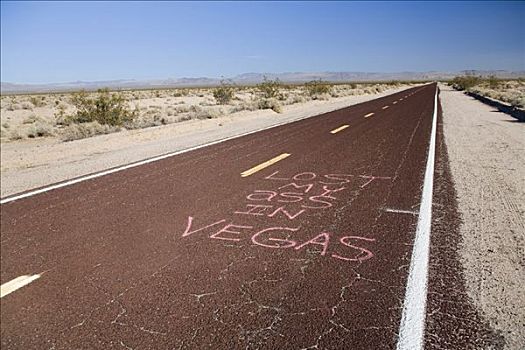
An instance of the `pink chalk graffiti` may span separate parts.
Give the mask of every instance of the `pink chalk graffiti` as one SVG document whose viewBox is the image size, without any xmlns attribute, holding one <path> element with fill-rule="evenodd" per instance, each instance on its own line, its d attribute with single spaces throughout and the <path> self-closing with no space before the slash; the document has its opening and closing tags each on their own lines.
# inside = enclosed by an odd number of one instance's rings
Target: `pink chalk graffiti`
<svg viewBox="0 0 525 350">
<path fill-rule="evenodd" d="M 288 219 L 292 220 L 299 216 L 301 214 L 306 211 L 305 209 L 301 209 L 301 210 L 294 214 L 290 214 L 290 212 L 286 210 L 285 211 L 285 207 L 279 207 L 272 213 L 267 216 L 270 217 L 274 217 L 277 213 L 282 212 Z"/>
<path fill-rule="evenodd" d="M 193 217 L 191 216 L 189 216 L 187 226 L 184 233 L 183 232 L 182 237 L 185 237 L 190 235 L 196 232 L 202 231 L 206 229 L 214 226 L 224 222 L 227 220 L 223 219 L 214 223 L 210 224 L 206 226 L 196 230 L 190 231 L 190 229 L 192 226 L 193 221 Z"/>
<path fill-rule="evenodd" d="M 235 211 L 234 214 L 239 214 L 254 215 L 258 216 L 265 215 L 264 212 L 266 209 L 273 208 L 273 206 L 271 205 L 258 205 L 260 204 L 254 205 L 250 204 L 246 204 L 246 205 L 249 209 L 248 210 L 243 212 L 241 211 Z"/>
<path fill-rule="evenodd" d="M 295 247 L 294 249 L 299 250 L 304 247 L 308 245 L 314 244 L 315 245 L 321 245 L 323 248 L 321 255 L 325 255 L 328 248 L 330 238 L 330 234 L 325 232 L 324 232 L 304 243 Z M 323 241 L 319 241 L 320 238 L 323 238 Z"/>
<path fill-rule="evenodd" d="M 250 229 L 254 227 L 250 226 L 245 226 L 230 224 L 229 224 L 225 226 L 220 230 L 210 236 L 210 238 L 215 239 L 225 240 L 234 241 L 238 241 L 242 240 L 240 238 L 226 237 L 221 237 L 220 234 L 224 233 L 241 234 L 241 232 L 239 231 L 233 231 L 229 229 L 231 228 L 244 229 Z"/>
<path fill-rule="evenodd" d="M 360 186 L 360 188 L 363 188 L 367 186 L 372 182 L 377 179 L 381 180 L 392 179 L 389 177 L 383 177 L 373 176 L 359 175 L 360 178 L 369 179 L 366 183 Z"/>
<path fill-rule="evenodd" d="M 356 236 L 347 236 L 339 238 L 341 243 L 346 246 L 361 251 L 357 256 L 353 258 L 349 258 L 343 257 L 337 254 L 332 254 L 332 257 L 342 260 L 347 261 L 362 261 L 367 260 L 373 257 L 375 255 L 367 249 L 353 245 L 348 242 L 351 239 L 362 240 L 371 242 L 375 242 L 375 239 L 371 238 L 362 237 Z M 363 254 L 364 252 L 365 256 L 361 257 L 358 255 Z"/>
<path fill-rule="evenodd" d="M 295 228 L 283 227 L 273 227 L 265 229 L 259 231 L 250 238 L 253 244 L 269 248 L 279 249 L 292 247 L 296 245 L 296 242 L 288 239 L 284 239 L 272 237 L 267 238 L 268 241 L 277 242 L 284 242 L 284 245 L 277 244 L 271 245 L 263 243 L 258 241 L 259 236 L 265 233 L 273 231 L 285 231 L 296 232 L 300 227 Z"/>
<path fill-rule="evenodd" d="M 264 191 L 259 190 L 255 190 L 254 193 L 249 194 L 246 198 L 249 200 L 256 201 L 271 201 L 274 197 L 278 195 L 278 193 L 274 191 L 268 191 L 262 190 Z"/>
</svg>

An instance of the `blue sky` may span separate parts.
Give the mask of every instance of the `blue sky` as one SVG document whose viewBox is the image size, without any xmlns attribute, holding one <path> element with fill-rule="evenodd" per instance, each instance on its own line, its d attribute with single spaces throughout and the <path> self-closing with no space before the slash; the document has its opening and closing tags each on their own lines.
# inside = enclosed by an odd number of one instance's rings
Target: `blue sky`
<svg viewBox="0 0 525 350">
<path fill-rule="evenodd" d="M 181 77 L 226 77 L 246 72 L 327 71 L 358 71 L 383 72 L 479 69 L 525 70 L 525 2 L 265 2 L 251 3 L 229 2 L 17 2 L 1 1 L 1 81 L 28 83 Z"/>
</svg>

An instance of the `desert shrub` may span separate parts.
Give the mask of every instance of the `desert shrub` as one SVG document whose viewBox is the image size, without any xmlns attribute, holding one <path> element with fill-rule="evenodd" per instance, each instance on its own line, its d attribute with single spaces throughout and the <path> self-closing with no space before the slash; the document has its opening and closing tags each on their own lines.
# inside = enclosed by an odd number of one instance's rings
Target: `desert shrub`
<svg viewBox="0 0 525 350">
<path fill-rule="evenodd" d="M 40 98 L 39 98 L 36 96 L 32 96 L 29 98 L 29 102 L 35 107 L 41 107 L 45 105 L 45 96 L 43 96 Z"/>
<path fill-rule="evenodd" d="M 127 101 L 123 98 L 121 94 L 115 93 L 110 93 L 108 89 L 99 89 L 95 97 L 91 97 L 84 91 L 79 92 L 74 94 L 72 98 L 72 103 L 76 109 L 76 113 L 68 117 L 72 123 L 80 123 L 97 122 L 100 124 L 114 126 L 121 126 L 132 121 L 138 115 L 138 109 L 131 110 L 127 104 Z"/>
<path fill-rule="evenodd" d="M 289 104 L 302 103 L 306 102 L 306 98 L 304 96 L 297 94 L 293 94 L 289 96 L 287 102 L 286 100 L 286 104 Z"/>
<path fill-rule="evenodd" d="M 62 140 L 67 141 L 71 141 L 91 137 L 96 135 L 112 133 L 120 130 L 120 127 L 108 125 L 103 125 L 96 121 L 92 122 L 88 122 L 77 124 L 71 124 L 66 127 L 62 129 L 61 136 Z"/>
<path fill-rule="evenodd" d="M 520 108 L 525 108 L 525 96 L 523 95 L 519 96 L 509 98 L 509 101 L 508 101 L 512 106 Z"/>
<path fill-rule="evenodd" d="M 10 134 L 10 127 L 9 123 L 5 122 L 0 125 L 0 133 L 1 131 L 0 137 L 3 138 L 9 138 Z"/>
<path fill-rule="evenodd" d="M 10 103 L 12 104 L 7 105 L 6 109 L 9 111 L 13 111 L 21 109 L 21 106 L 20 105 L 15 103 Z"/>
<path fill-rule="evenodd" d="M 391 86 L 398 86 L 402 84 L 398 81 L 396 80 L 392 80 L 387 82 L 384 84 Z"/>
<path fill-rule="evenodd" d="M 246 110 L 251 111 L 257 110 L 259 108 L 258 107 L 257 103 L 253 100 L 248 100 L 250 101 L 241 101 L 240 103 L 236 104 L 231 108 L 230 113 L 233 113 Z"/>
<path fill-rule="evenodd" d="M 165 125 L 170 123 L 169 119 L 165 117 L 158 113 L 151 114 L 151 112 L 134 119 L 132 122 L 125 124 L 126 129 L 138 129 L 151 127 L 156 126 Z"/>
<path fill-rule="evenodd" d="M 257 85 L 257 90 L 261 93 L 263 98 L 268 99 L 274 98 L 278 98 L 282 95 L 280 94 L 281 84 L 279 80 L 280 79 L 271 80 L 264 77 L 263 82 Z"/>
<path fill-rule="evenodd" d="M 488 78 L 487 76 L 486 82 L 489 88 L 491 89 L 495 89 L 499 88 L 501 82 L 496 76 L 492 75 L 491 74 Z"/>
<path fill-rule="evenodd" d="M 32 124 L 36 122 L 36 121 L 40 119 L 41 118 L 39 118 L 35 115 L 33 114 L 26 118 L 21 122 L 24 124 Z"/>
<path fill-rule="evenodd" d="M 57 107 L 57 109 L 54 114 L 56 124 L 59 125 L 65 125 L 69 124 L 69 119 L 67 115 L 66 114 L 66 109 L 65 105 L 61 104 L 60 103 Z"/>
<path fill-rule="evenodd" d="M 456 76 L 451 82 L 452 85 L 455 89 L 460 90 L 469 90 L 482 82 L 482 78 L 478 76 L 472 75 L 466 75 L 464 76 Z"/>
<path fill-rule="evenodd" d="M 32 138 L 51 136 L 53 135 L 53 129 L 51 125 L 43 121 L 38 121 L 38 122 L 30 127 L 27 133 L 27 137 Z"/>
<path fill-rule="evenodd" d="M 199 105 L 202 106 L 211 106 L 215 105 L 214 101 L 207 98 L 206 100 L 200 102 Z"/>
<path fill-rule="evenodd" d="M 234 96 L 235 90 L 235 89 L 234 85 L 223 80 L 222 82 L 221 80 L 221 85 L 213 90 L 213 96 L 219 105 L 220 104 L 226 104 L 230 103 Z M 205 95 L 200 95 L 198 96 L 202 97 Z"/>
<path fill-rule="evenodd" d="M 179 113 L 186 113 L 190 111 L 191 109 L 191 107 L 187 105 L 178 105 L 174 107 L 174 111 L 178 114 Z"/>
<path fill-rule="evenodd" d="M 177 97 L 188 96 L 189 92 L 189 90 L 187 89 L 178 89 L 173 93 L 173 97 Z"/>
<path fill-rule="evenodd" d="M 325 93 L 324 94 L 320 94 L 315 96 L 316 101 L 317 100 L 321 100 L 325 101 L 330 100 L 331 96 L 332 98 L 331 94 Z"/>
<path fill-rule="evenodd" d="M 32 103 L 28 101 L 25 101 L 21 103 L 21 108 L 25 110 L 33 110 L 33 106 L 34 107 Z"/>
<path fill-rule="evenodd" d="M 282 111 L 282 107 L 280 103 L 274 98 L 263 98 L 258 101 L 258 105 L 259 109 L 271 109 L 277 113 L 281 113 Z"/>
<path fill-rule="evenodd" d="M 308 95 L 315 99 L 318 96 L 325 94 L 329 94 L 331 90 L 332 86 L 331 85 L 324 82 L 320 79 L 318 80 L 314 80 L 309 82 L 305 84 L 305 88 Z"/>
<path fill-rule="evenodd" d="M 203 108 L 199 106 L 191 106 L 191 110 L 189 114 L 187 115 L 192 119 L 212 119 L 217 118 L 223 115 L 223 111 L 221 109 L 217 110 L 218 109 Z"/>
<path fill-rule="evenodd" d="M 12 130 L 9 136 L 9 139 L 12 140 L 18 140 L 23 139 L 23 136 L 18 129 L 13 129 L 15 130 Z"/>
<path fill-rule="evenodd" d="M 191 115 L 186 114 L 186 115 L 179 116 L 177 119 L 177 122 L 181 122 L 191 120 Z"/>
</svg>

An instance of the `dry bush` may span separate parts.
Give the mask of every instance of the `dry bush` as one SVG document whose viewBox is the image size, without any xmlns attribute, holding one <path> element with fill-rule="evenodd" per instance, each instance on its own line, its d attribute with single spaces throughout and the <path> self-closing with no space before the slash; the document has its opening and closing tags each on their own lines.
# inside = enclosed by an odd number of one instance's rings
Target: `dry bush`
<svg viewBox="0 0 525 350">
<path fill-rule="evenodd" d="M 7 105 L 6 108 L 7 111 L 13 111 L 18 110 L 22 108 L 19 104 L 15 103 L 11 103 Z"/>
<path fill-rule="evenodd" d="M 12 140 L 18 140 L 23 139 L 23 135 L 21 133 L 19 129 L 16 129 L 12 130 L 9 136 L 9 139 Z"/>
<path fill-rule="evenodd" d="M 23 120 L 22 123 L 23 124 L 32 124 L 39 120 L 41 120 L 41 118 L 37 117 L 37 116 L 33 114 Z"/>
<path fill-rule="evenodd" d="M 509 101 L 513 106 L 521 108 L 525 108 L 525 96 L 523 95 L 521 95 L 521 96 L 513 98 Z"/>
<path fill-rule="evenodd" d="M 179 116 L 177 120 L 177 122 L 181 122 L 190 120 L 192 119 L 190 115 L 186 114 L 186 115 Z"/>
<path fill-rule="evenodd" d="M 213 100 L 209 99 L 205 99 L 205 100 L 200 102 L 199 105 L 204 107 L 207 106 L 212 106 L 216 104 Z"/>
<path fill-rule="evenodd" d="M 0 126 L 0 138 L 9 138 L 9 125 L 5 123 Z"/>
<path fill-rule="evenodd" d="M 206 109 L 199 106 L 191 106 L 191 112 L 189 112 L 188 116 L 192 119 L 212 119 L 217 118 L 223 115 L 225 113 L 220 109 L 212 109 L 208 108 Z"/>
<path fill-rule="evenodd" d="M 91 97 L 84 91 L 73 94 L 72 103 L 76 109 L 76 113 L 68 117 L 70 122 L 77 123 L 97 122 L 101 124 L 113 126 L 121 126 L 132 121 L 138 115 L 138 109 L 131 110 L 127 104 L 127 101 L 123 98 L 121 94 L 115 93 L 110 93 L 108 89 L 98 89 L 96 97 Z"/>
<path fill-rule="evenodd" d="M 309 82 L 305 84 L 305 88 L 308 95 L 314 99 L 318 99 L 316 98 L 324 94 L 329 94 L 332 88 L 332 85 L 322 81 L 321 79 L 317 80 L 314 80 Z"/>
<path fill-rule="evenodd" d="M 269 79 L 265 76 L 262 83 L 261 83 L 256 86 L 259 92 L 262 96 L 262 97 L 266 99 L 278 98 L 282 97 L 280 92 L 282 85 L 279 79 L 271 80 Z"/>
<path fill-rule="evenodd" d="M 177 114 L 190 112 L 191 110 L 191 106 L 185 105 L 178 105 L 174 107 L 174 109 Z"/>
<path fill-rule="evenodd" d="M 97 135 L 103 134 L 107 134 L 119 131 L 120 127 L 108 125 L 103 125 L 95 121 L 93 122 L 89 122 L 77 124 L 71 124 L 65 127 L 61 132 L 61 136 L 62 140 L 67 141 L 71 141 L 91 137 Z"/>
<path fill-rule="evenodd" d="M 230 109 L 230 113 L 234 113 L 245 110 L 252 111 L 259 109 L 258 105 L 255 100 L 251 100 L 247 101 L 242 101 L 239 103 L 235 105 Z"/>
<path fill-rule="evenodd" d="M 57 125 L 68 125 L 70 122 L 70 120 L 66 114 L 66 107 L 64 104 L 60 104 L 55 108 L 57 108 L 55 112 L 54 111 L 55 123 Z"/>
<path fill-rule="evenodd" d="M 188 96 L 189 94 L 189 90 L 187 89 L 178 89 L 173 93 L 173 97 L 177 97 Z"/>
<path fill-rule="evenodd" d="M 128 129 L 139 129 L 157 126 L 165 125 L 171 122 L 167 119 L 169 118 L 164 117 L 159 114 L 152 115 L 143 115 L 135 119 L 131 122 L 124 126 Z"/>
<path fill-rule="evenodd" d="M 486 79 L 486 83 L 490 89 L 498 89 L 501 83 L 501 81 L 493 75 L 491 75 Z"/>
<path fill-rule="evenodd" d="M 22 109 L 27 110 L 33 110 L 33 106 L 34 107 L 32 103 L 28 101 L 23 101 L 25 102 L 22 102 L 20 106 L 21 106 Z"/>
<path fill-rule="evenodd" d="M 287 98 L 286 104 L 290 104 L 303 103 L 307 101 L 307 99 L 305 96 L 298 94 L 292 94 L 288 96 L 288 100 Z"/>
<path fill-rule="evenodd" d="M 52 125 L 44 121 L 40 120 L 30 127 L 27 132 L 27 137 L 30 138 L 53 136 L 54 134 Z"/>
<path fill-rule="evenodd" d="M 326 101 L 330 100 L 331 96 L 329 93 L 322 93 L 324 94 L 319 94 L 315 96 L 315 100 L 319 100 Z"/>
<path fill-rule="evenodd" d="M 222 82 L 221 80 L 221 85 L 213 90 L 213 96 L 217 102 L 217 104 L 222 104 L 220 105 L 229 104 L 233 98 L 235 93 L 235 89 L 234 85 L 223 80 Z M 204 97 L 203 93 L 198 95 L 200 97 Z"/>
<path fill-rule="evenodd" d="M 282 111 L 282 107 L 278 100 L 274 98 L 263 98 L 258 101 L 258 105 L 259 109 L 271 109 L 277 113 L 281 113 Z"/>
<path fill-rule="evenodd" d="M 460 90 L 465 90 L 467 91 L 474 87 L 482 82 L 482 78 L 480 76 L 470 75 L 466 75 L 464 76 L 456 76 L 451 82 L 451 84 L 455 89 Z"/>
<path fill-rule="evenodd" d="M 29 102 L 35 107 L 41 107 L 45 106 L 45 96 L 41 96 L 40 98 L 37 96 L 32 96 L 29 98 Z"/>
</svg>

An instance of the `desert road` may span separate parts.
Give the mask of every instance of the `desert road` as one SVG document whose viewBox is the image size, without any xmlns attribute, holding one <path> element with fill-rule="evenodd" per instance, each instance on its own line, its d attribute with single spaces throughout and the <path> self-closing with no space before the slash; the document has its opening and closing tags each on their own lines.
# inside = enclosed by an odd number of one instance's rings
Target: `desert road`
<svg viewBox="0 0 525 350">
<path fill-rule="evenodd" d="M 462 340 L 471 342 L 467 310 L 455 302 L 454 284 L 457 267 L 443 264 L 442 236 L 457 221 L 452 208 L 450 181 L 443 152 L 438 87 L 428 84 L 322 115 L 246 135 L 149 162 L 22 195 L 3 199 L 1 210 L 1 349 L 386 349 L 463 348 Z"/>
</svg>

